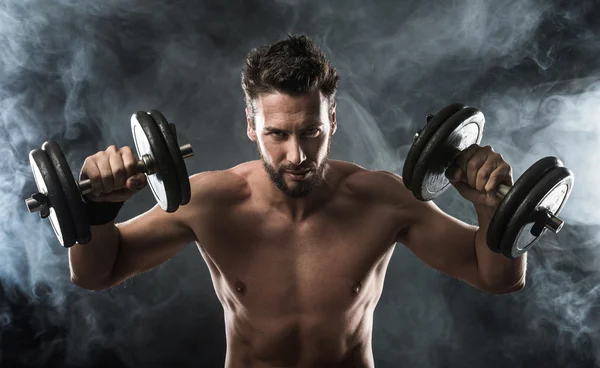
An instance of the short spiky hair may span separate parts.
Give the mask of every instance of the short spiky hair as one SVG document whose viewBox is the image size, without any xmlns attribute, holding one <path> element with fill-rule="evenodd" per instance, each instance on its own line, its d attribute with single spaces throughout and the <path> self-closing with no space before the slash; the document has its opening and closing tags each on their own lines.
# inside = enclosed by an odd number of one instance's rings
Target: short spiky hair
<svg viewBox="0 0 600 368">
<path fill-rule="evenodd" d="M 288 34 L 288 38 L 269 45 L 262 46 L 251 50 L 248 54 L 243 67 L 241 82 L 245 95 L 246 105 L 252 117 L 252 124 L 254 124 L 255 106 L 254 101 L 259 94 L 279 92 L 291 94 L 304 93 L 319 89 L 328 99 L 332 108 L 335 104 L 335 96 L 339 79 L 336 68 L 332 67 L 322 51 L 310 38 L 304 35 L 299 36 Z"/>
</svg>

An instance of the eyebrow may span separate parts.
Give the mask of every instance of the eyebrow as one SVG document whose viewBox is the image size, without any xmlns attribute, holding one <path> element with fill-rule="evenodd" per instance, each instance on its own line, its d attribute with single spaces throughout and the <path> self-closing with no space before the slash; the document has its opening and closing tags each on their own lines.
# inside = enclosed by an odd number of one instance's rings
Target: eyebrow
<svg viewBox="0 0 600 368">
<path fill-rule="evenodd" d="M 283 129 L 276 128 L 267 126 L 263 128 L 263 131 L 270 132 L 287 132 L 287 130 Z M 303 128 L 302 131 L 316 128 L 320 127 L 324 125 L 323 123 L 312 123 L 306 127 Z"/>
</svg>

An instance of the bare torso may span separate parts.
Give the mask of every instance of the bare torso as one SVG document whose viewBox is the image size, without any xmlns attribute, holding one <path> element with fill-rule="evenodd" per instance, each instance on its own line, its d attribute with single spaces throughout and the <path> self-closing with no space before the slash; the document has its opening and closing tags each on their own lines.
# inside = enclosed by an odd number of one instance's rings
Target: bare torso
<svg viewBox="0 0 600 368">
<path fill-rule="evenodd" d="M 369 185 L 369 172 L 349 163 L 333 161 L 329 184 L 334 186 L 333 195 L 302 220 L 294 219 L 270 205 L 263 197 L 255 179 L 263 171 L 258 160 L 229 169 L 231 177 L 215 197 L 215 205 L 203 210 L 193 225 L 200 251 L 209 267 L 216 293 L 224 308 L 227 343 L 226 367 L 374 367 L 371 345 L 373 313 L 381 294 L 386 270 L 393 251 L 400 220 L 379 193 Z"/>
</svg>

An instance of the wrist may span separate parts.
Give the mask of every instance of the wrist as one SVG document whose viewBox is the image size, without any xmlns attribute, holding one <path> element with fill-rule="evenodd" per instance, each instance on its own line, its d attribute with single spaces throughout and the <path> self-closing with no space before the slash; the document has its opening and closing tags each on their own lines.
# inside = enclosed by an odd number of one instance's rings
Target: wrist
<svg viewBox="0 0 600 368">
<path fill-rule="evenodd" d="M 84 207 L 90 224 L 91 225 L 104 225 L 113 222 L 116 218 L 124 202 L 100 202 L 92 201 L 83 196 Z"/>
<path fill-rule="evenodd" d="M 490 223 L 495 213 L 496 209 L 495 207 L 491 207 L 475 206 L 475 210 L 477 215 L 479 227 L 487 227 Z"/>
</svg>

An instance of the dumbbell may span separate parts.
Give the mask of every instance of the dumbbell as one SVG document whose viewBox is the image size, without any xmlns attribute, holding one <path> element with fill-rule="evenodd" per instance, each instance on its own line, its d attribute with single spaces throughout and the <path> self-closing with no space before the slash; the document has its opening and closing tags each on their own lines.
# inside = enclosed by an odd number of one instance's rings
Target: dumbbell
<svg viewBox="0 0 600 368">
<path fill-rule="evenodd" d="M 30 151 L 29 160 L 38 191 L 24 201 L 30 213 L 39 212 L 41 218 L 48 218 L 61 245 L 69 248 L 76 243 L 85 244 L 91 240 L 91 230 L 84 206 L 83 195 L 90 193 L 92 189 L 90 179 L 76 181 L 62 151 L 56 142 L 50 140 L 43 143 L 41 148 Z M 184 159 L 194 155 L 190 144 L 179 146 L 174 124 L 169 123 L 159 111 L 153 110 L 148 112 L 141 111 L 133 114 L 130 120 L 131 129 L 138 158 L 137 173 L 144 173 L 155 198 L 162 209 L 170 213 L 176 211 L 180 205 L 184 205 L 189 202 L 191 195 L 190 181 Z"/>
<path fill-rule="evenodd" d="M 509 258 L 517 258 L 532 248 L 542 235 L 549 230 L 554 233 L 558 233 L 565 223 L 558 216 L 570 196 L 574 183 L 574 175 L 558 158 L 549 156 L 541 159 L 528 168 L 513 186 L 500 185 L 496 194 L 502 200 L 493 217 L 488 228 L 486 240 L 490 249 Z M 447 106 L 434 115 L 428 115 L 425 128 L 417 130 L 405 162 L 402 173 L 404 185 L 421 201 L 429 201 L 444 193 L 451 185 L 445 173 L 462 151 L 473 144 L 480 144 L 486 122 L 483 113 L 477 109 L 456 103 Z"/>
</svg>

